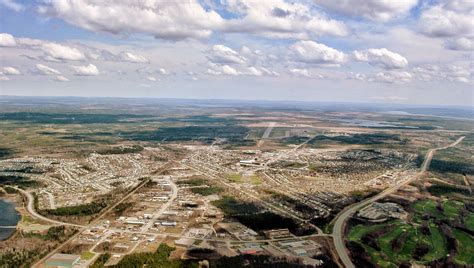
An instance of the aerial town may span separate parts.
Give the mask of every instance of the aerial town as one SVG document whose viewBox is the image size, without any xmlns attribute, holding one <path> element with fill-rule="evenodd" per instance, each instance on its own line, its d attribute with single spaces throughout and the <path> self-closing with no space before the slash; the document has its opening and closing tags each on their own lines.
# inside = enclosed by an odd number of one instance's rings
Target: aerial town
<svg viewBox="0 0 474 268">
<path fill-rule="evenodd" d="M 168 266 L 187 267 L 220 267 L 230 263 L 237 265 L 262 263 L 287 267 L 319 267 L 370 266 L 381 257 L 390 266 L 405 264 L 407 260 L 387 255 L 386 250 L 410 250 L 396 244 L 399 239 L 420 239 L 410 233 L 419 231 L 427 235 L 420 240 L 413 240 L 412 253 L 422 256 L 414 261 L 420 264 L 471 263 L 472 244 L 463 239 L 461 234 L 472 235 L 472 207 L 470 202 L 472 165 L 462 159 L 473 152 L 472 129 L 460 119 L 454 123 L 432 117 L 440 127 L 436 130 L 426 128 L 424 117 L 405 126 L 397 123 L 396 128 L 361 126 L 359 122 L 342 122 L 333 118 L 345 117 L 346 111 L 324 113 L 309 110 L 280 112 L 273 110 L 248 111 L 242 108 L 232 113 L 228 108 L 203 108 L 197 105 L 190 115 L 155 119 L 159 125 L 157 132 L 136 128 L 148 115 L 136 122 L 90 123 L 87 131 L 75 122 L 61 122 L 44 125 L 35 123 L 35 117 L 3 113 L 5 130 L 2 141 L 10 140 L 3 149 L 4 156 L 0 163 L 2 198 L 15 205 L 13 212 L 19 218 L 1 229 L 6 233 L 0 245 L 0 261 L 7 267 L 129 267 L 131 261 L 146 264 L 147 257 Z M 389 116 L 383 112 L 370 114 L 373 121 L 405 122 L 401 116 Z M 393 237 L 389 248 L 376 238 L 379 234 Z M 444 162 L 452 163 L 452 149 L 457 155 L 457 166 L 447 167 Z M 380 254 L 364 253 L 353 254 L 365 248 L 377 249 Z M 439 245 L 423 246 L 438 237 L 444 237 Z M 178 126 L 162 126 L 162 121 L 179 122 Z M 452 258 L 442 258 L 437 251 L 453 254 Z M 445 227 L 436 228 L 432 223 L 445 221 Z M 119 138 L 113 133 L 114 129 L 122 129 Z M 456 243 L 456 248 L 450 250 L 447 243 Z M 455 213 L 462 213 L 463 218 L 455 220 Z M 215 127 L 220 128 L 220 132 L 206 131 Z M 44 152 L 32 155 L 31 150 Z M 34 116 L 49 116 L 46 112 Z M 426 248 L 423 255 L 418 247 Z M 208 115 L 210 109 L 217 115 Z M 361 111 L 357 116 L 366 117 Z M 155 123 L 148 123 L 152 129 Z"/>
</svg>

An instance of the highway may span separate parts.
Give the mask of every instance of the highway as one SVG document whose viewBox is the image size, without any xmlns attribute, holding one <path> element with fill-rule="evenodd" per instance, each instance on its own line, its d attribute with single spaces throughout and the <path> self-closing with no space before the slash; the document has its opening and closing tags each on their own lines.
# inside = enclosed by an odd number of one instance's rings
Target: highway
<svg viewBox="0 0 474 268">
<path fill-rule="evenodd" d="M 450 145 L 429 150 L 426 155 L 423 163 L 419 172 L 415 175 L 391 187 L 372 197 L 350 206 L 345 209 L 338 215 L 334 225 L 332 234 L 336 250 L 342 262 L 346 268 L 355 268 L 349 256 L 349 252 L 345 246 L 344 239 L 344 229 L 346 221 L 357 211 L 363 207 L 371 203 L 384 198 L 389 195 L 399 190 L 403 186 L 408 184 L 412 182 L 418 178 L 427 171 L 431 162 L 433 156 L 436 151 L 446 149 L 458 145 L 465 137 L 463 136 Z"/>
</svg>

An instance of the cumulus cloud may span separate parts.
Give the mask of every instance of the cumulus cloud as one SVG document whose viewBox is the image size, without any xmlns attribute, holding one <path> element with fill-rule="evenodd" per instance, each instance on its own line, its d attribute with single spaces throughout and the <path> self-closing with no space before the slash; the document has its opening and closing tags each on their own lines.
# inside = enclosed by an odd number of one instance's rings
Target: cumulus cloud
<svg viewBox="0 0 474 268">
<path fill-rule="evenodd" d="M 9 81 L 10 79 L 6 76 L 2 76 L 4 75 L 0 74 L 0 81 Z"/>
<path fill-rule="evenodd" d="M 141 55 L 130 53 L 132 52 L 122 52 L 120 55 L 121 60 L 128 62 L 137 63 L 148 63 L 149 61 L 147 58 Z"/>
<path fill-rule="evenodd" d="M 309 71 L 307 69 L 293 68 L 294 69 L 290 69 L 289 72 L 294 75 L 302 77 L 309 77 L 307 78 L 311 77 Z"/>
<path fill-rule="evenodd" d="M 407 83 L 411 81 L 413 76 L 409 73 L 404 71 L 389 71 L 385 72 L 380 72 L 376 74 L 373 78 L 369 79 L 369 81 L 381 82 L 388 83 L 400 84 Z"/>
<path fill-rule="evenodd" d="M 354 51 L 353 55 L 354 55 L 355 60 L 364 62 L 368 62 L 369 64 L 382 67 L 386 69 L 400 69 L 405 67 L 409 64 L 406 58 L 399 54 L 391 51 L 385 48 L 379 49 L 369 49 L 362 51 Z"/>
<path fill-rule="evenodd" d="M 212 68 L 207 69 L 206 74 L 217 76 L 224 75 L 237 76 L 242 74 L 234 68 L 228 65 L 219 65 L 210 63 L 211 67 Z"/>
<path fill-rule="evenodd" d="M 294 55 L 294 60 L 306 63 L 315 64 L 338 65 L 343 64 L 346 60 L 346 55 L 342 52 L 335 49 L 319 43 L 312 41 L 299 41 L 294 43 L 290 48 Z"/>
<path fill-rule="evenodd" d="M 36 68 L 44 75 L 55 75 L 62 74 L 57 70 L 42 64 L 36 64 Z"/>
<path fill-rule="evenodd" d="M 0 33 L 0 47 L 11 47 L 16 46 L 16 42 L 14 37 L 11 35 L 7 33 Z"/>
<path fill-rule="evenodd" d="M 474 2 L 470 0 L 443 0 L 437 5 L 433 6 L 422 12 L 419 21 L 419 25 L 422 33 L 432 37 L 459 37 L 474 36 Z"/>
<path fill-rule="evenodd" d="M 472 51 L 474 47 L 473 44 L 474 43 L 472 39 L 461 37 L 462 38 L 452 39 L 451 39 L 445 42 L 445 47 L 451 50 L 455 50 Z"/>
<path fill-rule="evenodd" d="M 13 0 L 0 0 L 0 5 L 2 5 L 6 7 L 11 10 L 15 11 L 16 12 L 20 12 L 24 10 L 26 8 L 23 5 L 18 3 Z"/>
<path fill-rule="evenodd" d="M 74 71 L 75 71 L 75 75 L 84 76 L 95 76 L 99 75 L 99 71 L 97 67 L 95 65 L 91 64 L 90 64 L 86 66 L 71 66 Z"/>
<path fill-rule="evenodd" d="M 223 65 L 221 68 L 223 74 L 227 75 L 231 75 L 235 76 L 240 74 L 236 69 L 228 65 Z"/>
<path fill-rule="evenodd" d="M 259 67 L 259 69 L 264 75 L 277 77 L 281 75 L 277 72 L 264 67 Z"/>
<path fill-rule="evenodd" d="M 181 39 L 189 37 L 194 38 L 204 38 L 210 36 L 213 29 L 221 27 L 223 20 L 221 16 L 216 12 L 212 10 L 205 10 L 197 0 L 181 1 L 154 0 L 142 1 L 116 0 L 97 1 L 95 0 L 52 0 L 45 3 L 39 10 L 42 12 L 49 15 L 58 17 L 71 24 L 90 30 L 100 32 L 107 32 L 115 34 L 122 33 L 132 33 L 137 32 L 150 34 L 158 38 L 171 39 Z"/>
<path fill-rule="evenodd" d="M 159 80 L 160 79 L 156 79 L 158 78 L 151 76 L 149 76 L 145 78 L 149 81 L 155 82 Z"/>
<path fill-rule="evenodd" d="M 239 53 L 228 47 L 223 45 L 214 45 L 210 51 L 208 51 L 210 60 L 215 63 L 230 64 L 242 64 L 246 63 L 247 59 L 246 58 L 239 55 Z"/>
<path fill-rule="evenodd" d="M 85 55 L 80 51 L 76 48 L 71 47 L 55 43 L 46 42 L 48 43 L 42 43 L 41 48 L 47 55 L 46 59 L 53 60 L 68 60 L 75 61 L 82 60 L 86 59 Z"/>
<path fill-rule="evenodd" d="M 365 74 L 350 72 L 347 77 L 347 79 L 352 80 L 365 81 L 367 80 L 367 76 Z"/>
<path fill-rule="evenodd" d="M 418 4 L 418 0 L 393 0 L 395 1 L 387 0 L 346 0 L 342 1 L 328 0 L 315 0 L 316 3 L 329 10 L 346 15 L 357 17 L 361 17 L 376 21 L 384 22 L 396 18 L 402 17 L 408 14 L 410 10 Z"/>
<path fill-rule="evenodd" d="M 71 81 L 67 78 L 63 76 L 59 75 L 55 77 L 55 81 L 62 82 L 68 82 Z"/>
<path fill-rule="evenodd" d="M 304 3 L 293 2 L 289 3 L 282 0 L 268 0 L 264 1 L 244 0 L 227 0 L 224 7 L 230 12 L 238 16 L 238 19 L 230 19 L 226 22 L 225 31 L 232 32 L 242 32 L 253 33 L 275 38 L 290 38 L 307 39 L 312 36 L 317 35 L 323 35 L 344 36 L 348 34 L 348 29 L 342 22 L 330 19 L 319 13 L 315 12 L 315 9 Z"/>
<path fill-rule="evenodd" d="M 327 18 L 308 3 L 289 3 L 283 0 L 267 0 L 263 1 L 245 0 L 228 0 L 210 4 L 198 0 L 178 1 L 157 0 L 139 1 L 117 0 L 98 1 L 94 0 L 52 0 L 44 2 L 39 11 L 49 16 L 54 16 L 60 18 L 69 23 L 95 32 L 107 32 L 115 34 L 146 33 L 162 39 L 207 38 L 214 32 L 225 32 L 252 33 L 270 37 L 285 38 L 308 38 L 315 35 L 327 35 L 344 36 L 348 34 L 348 29 L 342 22 Z M 233 15 L 222 17 L 216 10 L 224 11 Z"/>
<path fill-rule="evenodd" d="M 19 75 L 22 73 L 19 70 L 13 67 L 5 67 L 1 70 L 3 70 L 3 74 L 8 75 Z"/>
<path fill-rule="evenodd" d="M 471 83 L 471 72 L 469 67 L 455 64 L 452 64 L 441 66 L 434 64 L 425 64 L 416 67 L 412 70 L 414 74 L 416 79 L 426 82 L 437 81 L 443 81 L 467 83 Z"/>
<path fill-rule="evenodd" d="M 160 74 L 164 75 L 168 75 L 169 73 L 169 71 L 163 68 L 159 68 L 159 70 L 158 70 Z"/>
</svg>

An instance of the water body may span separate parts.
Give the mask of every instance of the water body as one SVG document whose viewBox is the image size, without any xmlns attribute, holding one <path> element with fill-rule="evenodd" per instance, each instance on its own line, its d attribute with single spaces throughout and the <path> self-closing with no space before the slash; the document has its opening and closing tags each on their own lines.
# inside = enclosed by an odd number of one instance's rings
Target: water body
<svg viewBox="0 0 474 268">
<path fill-rule="evenodd" d="M 15 210 L 15 206 L 14 204 L 0 199 L 0 236 L 0 240 L 3 240 L 7 238 L 15 232 L 16 228 L 2 228 L 1 226 L 16 226 L 21 217 L 20 217 L 19 213 Z"/>
</svg>

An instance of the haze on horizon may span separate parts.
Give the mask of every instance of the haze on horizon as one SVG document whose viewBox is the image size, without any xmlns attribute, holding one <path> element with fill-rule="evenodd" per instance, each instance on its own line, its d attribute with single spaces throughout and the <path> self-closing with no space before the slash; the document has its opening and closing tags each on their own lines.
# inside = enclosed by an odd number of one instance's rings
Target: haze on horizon
<svg viewBox="0 0 474 268">
<path fill-rule="evenodd" d="M 318 0 L 285 1 L 281 0 L 190 0 L 168 1 L 157 0 L 141 1 L 52 0 L 46 1 L 0 0 L 0 95 L 136 97 L 269 100 L 331 101 L 340 102 L 381 102 L 409 104 L 454 105 L 472 106 L 474 102 L 472 78 L 472 65 L 474 30 L 474 2 L 467 0 L 406 0 L 394 1 L 372 0 L 350 0 L 346 1 Z"/>
</svg>

